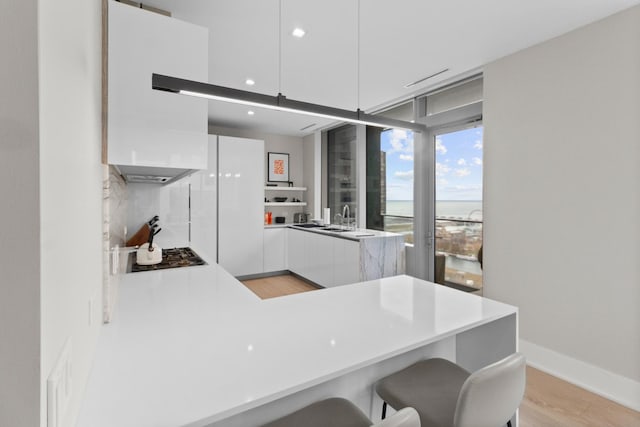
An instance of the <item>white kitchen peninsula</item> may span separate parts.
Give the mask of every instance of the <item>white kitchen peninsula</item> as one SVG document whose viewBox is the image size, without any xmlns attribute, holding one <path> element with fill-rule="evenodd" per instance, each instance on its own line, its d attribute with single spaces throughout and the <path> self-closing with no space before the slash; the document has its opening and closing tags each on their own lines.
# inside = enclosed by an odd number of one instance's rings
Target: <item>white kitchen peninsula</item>
<svg viewBox="0 0 640 427">
<path fill-rule="evenodd" d="M 324 287 L 336 286 L 399 275 L 405 273 L 405 248 L 404 237 L 399 234 L 375 230 L 361 229 L 346 231 L 338 227 L 328 227 L 338 231 L 328 231 L 324 228 L 303 228 L 304 225 L 292 225 L 287 231 L 287 249 L 288 269 L 293 272 Z"/>
<path fill-rule="evenodd" d="M 122 277 L 119 302 L 111 323 L 103 327 L 77 427 L 101 427 L 256 426 L 324 397 L 342 396 L 350 399 L 374 419 L 379 419 L 380 399 L 372 399 L 372 385 L 378 379 L 419 359 L 438 356 L 454 360 L 468 369 L 476 369 L 516 351 L 517 335 L 517 308 L 404 275 L 266 300 L 260 299 L 217 264 L 204 266 L 128 274 Z"/>
</svg>

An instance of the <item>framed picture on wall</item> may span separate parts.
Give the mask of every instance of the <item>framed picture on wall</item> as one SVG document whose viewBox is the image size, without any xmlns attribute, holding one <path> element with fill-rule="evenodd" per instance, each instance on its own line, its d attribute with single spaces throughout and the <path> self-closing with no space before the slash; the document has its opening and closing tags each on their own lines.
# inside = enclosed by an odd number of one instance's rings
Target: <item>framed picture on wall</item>
<svg viewBox="0 0 640 427">
<path fill-rule="evenodd" d="M 289 182 L 289 153 L 284 153 L 268 152 L 268 182 Z"/>
</svg>

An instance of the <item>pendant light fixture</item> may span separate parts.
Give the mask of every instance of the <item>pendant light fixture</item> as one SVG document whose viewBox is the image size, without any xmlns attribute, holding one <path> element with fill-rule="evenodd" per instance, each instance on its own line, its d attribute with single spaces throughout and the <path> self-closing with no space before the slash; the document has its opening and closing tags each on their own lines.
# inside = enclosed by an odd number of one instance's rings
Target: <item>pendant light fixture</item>
<svg viewBox="0 0 640 427">
<path fill-rule="evenodd" d="M 377 127 L 406 129 L 418 132 L 426 131 L 426 125 L 367 114 L 358 108 L 356 111 L 343 109 L 289 99 L 281 93 L 281 70 L 282 66 L 281 17 L 282 13 L 280 0 L 279 5 L 279 17 L 278 86 L 279 94 L 274 96 L 222 86 L 153 73 L 152 78 L 152 88 L 156 90 L 220 101 L 286 112 L 312 116 L 350 123 L 368 125 Z M 358 1 L 357 44 L 357 104 L 360 104 L 360 0 Z"/>
</svg>

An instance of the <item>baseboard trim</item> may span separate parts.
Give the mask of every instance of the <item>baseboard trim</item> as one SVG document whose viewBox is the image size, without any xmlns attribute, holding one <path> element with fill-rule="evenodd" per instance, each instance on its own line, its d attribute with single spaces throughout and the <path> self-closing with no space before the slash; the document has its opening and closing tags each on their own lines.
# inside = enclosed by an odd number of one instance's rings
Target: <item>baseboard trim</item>
<svg viewBox="0 0 640 427">
<path fill-rule="evenodd" d="M 640 411 L 640 382 L 638 382 L 595 366 L 521 339 L 519 343 L 519 351 L 525 354 L 528 365 L 599 395 L 636 411 Z"/>
</svg>

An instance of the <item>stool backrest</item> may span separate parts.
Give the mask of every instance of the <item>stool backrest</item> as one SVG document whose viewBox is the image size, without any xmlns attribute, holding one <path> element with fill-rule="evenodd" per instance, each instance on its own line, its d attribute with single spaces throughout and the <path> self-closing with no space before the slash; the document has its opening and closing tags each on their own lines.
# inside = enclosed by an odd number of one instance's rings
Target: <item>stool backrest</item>
<svg viewBox="0 0 640 427">
<path fill-rule="evenodd" d="M 383 420 L 375 424 L 371 427 L 421 427 L 419 415 L 415 409 L 410 407 L 406 407 L 397 412 Z"/>
<path fill-rule="evenodd" d="M 460 391 L 454 417 L 454 427 L 498 427 L 503 426 L 512 418 L 520 404 L 524 395 L 526 380 L 526 368 L 525 357 L 520 353 L 515 353 L 502 360 L 481 369 L 471 374 L 464 383 Z"/>
</svg>

